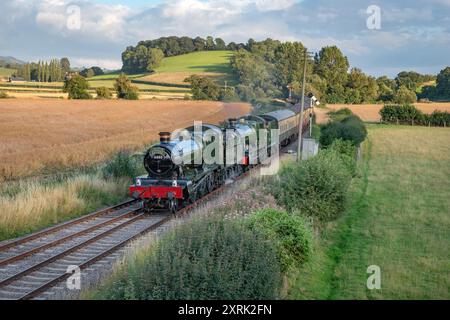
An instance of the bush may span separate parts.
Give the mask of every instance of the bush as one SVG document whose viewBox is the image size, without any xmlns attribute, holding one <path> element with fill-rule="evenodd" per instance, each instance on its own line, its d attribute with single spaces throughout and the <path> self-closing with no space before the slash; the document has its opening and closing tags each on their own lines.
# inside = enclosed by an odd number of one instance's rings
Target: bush
<svg viewBox="0 0 450 320">
<path fill-rule="evenodd" d="M 251 230 L 261 230 L 276 247 L 282 271 L 287 271 L 289 268 L 297 266 L 307 260 L 311 254 L 312 246 L 312 234 L 305 220 L 302 216 L 289 214 L 283 211 L 279 211 L 274 209 L 264 209 L 256 212 L 248 218 L 248 224 Z"/>
<path fill-rule="evenodd" d="M 132 178 L 138 176 L 142 171 L 142 164 L 132 157 L 129 152 L 125 151 L 120 151 L 109 161 L 103 169 L 103 175 L 106 177 L 112 177 L 117 178 L 124 177 L 128 177 Z"/>
<path fill-rule="evenodd" d="M 137 299 L 141 300 L 166 299 L 176 300 L 183 299 L 193 300 L 228 299 L 275 299 L 281 284 L 281 277 L 275 248 L 261 232 L 248 230 L 243 224 L 236 221 L 226 220 L 216 216 L 197 220 L 184 224 L 170 233 L 160 241 L 158 245 L 130 263 L 105 287 L 100 292 L 100 298 L 111 299 Z"/>
<path fill-rule="evenodd" d="M 279 204 L 285 207 L 292 212 L 299 210 L 302 214 L 314 217 L 320 220 L 330 220 L 335 218 L 343 211 L 345 202 L 346 193 L 351 180 L 351 173 L 348 167 L 341 155 L 337 150 L 329 148 L 319 152 L 317 156 L 298 163 L 292 163 L 285 166 L 280 170 L 280 179 L 276 188 L 272 188 L 275 196 Z"/>
<path fill-rule="evenodd" d="M 0 91 L 0 99 L 5 99 L 9 97 L 7 93 L 3 91 Z"/>
<path fill-rule="evenodd" d="M 356 148 L 350 141 L 346 141 L 341 139 L 335 139 L 329 147 L 329 149 L 334 151 L 341 155 L 340 156 L 340 157 L 350 173 L 354 176 L 356 172 L 357 165 L 356 160 Z"/>
<path fill-rule="evenodd" d="M 336 121 L 340 121 L 344 119 L 344 118 L 348 116 L 353 115 L 353 113 L 350 109 L 346 108 L 343 108 L 336 111 L 331 111 L 327 113 L 331 119 L 331 120 Z"/>
<path fill-rule="evenodd" d="M 138 100 L 139 96 L 138 93 L 138 89 L 137 87 L 132 85 L 131 82 L 126 75 L 122 73 L 116 80 L 114 86 L 115 89 L 117 93 L 117 98 L 120 99 L 134 100 Z"/>
<path fill-rule="evenodd" d="M 394 102 L 398 104 L 406 104 L 413 103 L 417 101 L 417 96 L 415 92 L 402 85 L 394 94 L 393 99 Z"/>
<path fill-rule="evenodd" d="M 65 80 L 64 84 L 63 91 L 68 93 L 68 98 L 71 99 L 91 99 L 91 95 L 88 93 L 89 85 L 88 81 L 83 77 L 80 75 L 77 74 L 73 75 L 69 78 Z"/>
<path fill-rule="evenodd" d="M 208 78 L 195 75 L 192 75 L 183 81 L 191 84 L 191 88 L 192 96 L 194 100 L 211 100 L 215 101 L 219 100 L 222 94 L 221 89 L 214 81 Z"/>
<path fill-rule="evenodd" d="M 111 99 L 112 97 L 111 91 L 106 87 L 100 87 L 96 89 L 97 99 Z"/>
<path fill-rule="evenodd" d="M 344 118 L 339 122 L 335 121 L 330 122 L 321 128 L 320 142 L 322 146 L 326 147 L 332 144 L 333 141 L 337 139 L 341 139 L 346 141 L 350 141 L 354 146 L 359 146 L 362 141 L 364 141 L 367 136 L 367 130 L 364 124 L 359 117 L 355 115 L 351 115 Z"/>
<path fill-rule="evenodd" d="M 431 115 L 422 113 L 422 112 L 412 105 L 385 105 L 380 111 L 381 118 L 383 122 L 401 124 L 421 125 L 442 126 L 447 126 L 450 122 L 450 113 L 435 110 Z"/>
</svg>

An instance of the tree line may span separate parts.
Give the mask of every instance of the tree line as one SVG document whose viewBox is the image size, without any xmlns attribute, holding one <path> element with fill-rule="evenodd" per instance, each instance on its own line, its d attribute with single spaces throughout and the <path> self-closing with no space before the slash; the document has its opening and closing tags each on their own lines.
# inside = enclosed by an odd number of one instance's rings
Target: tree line
<svg viewBox="0 0 450 320">
<path fill-rule="evenodd" d="M 231 42 L 227 45 L 224 40 L 220 38 L 214 38 L 211 36 L 206 37 L 206 39 L 199 37 L 194 38 L 170 36 L 171 37 L 163 37 L 152 40 L 141 41 L 135 46 L 129 46 L 122 54 L 122 60 L 123 64 L 122 71 L 130 73 L 150 72 L 159 66 L 164 57 L 175 56 L 190 53 L 196 51 L 229 50 L 238 50 L 246 47 L 246 44 Z"/>
<path fill-rule="evenodd" d="M 63 58 L 59 60 L 57 59 L 52 59 L 49 61 L 43 61 L 27 63 L 18 68 L 17 75 L 23 78 L 27 81 L 46 82 L 59 82 L 64 80 L 66 75 L 70 72 L 70 63 L 68 58 Z"/>
<path fill-rule="evenodd" d="M 337 46 L 325 46 L 313 57 L 307 56 L 306 91 L 312 93 L 323 102 L 330 103 L 347 103 L 352 104 L 384 102 L 405 103 L 413 103 L 419 98 L 427 97 L 426 93 L 431 91 L 450 98 L 448 93 L 450 68 L 444 69 L 437 77 L 433 75 L 423 75 L 416 72 L 400 72 L 395 79 L 391 79 L 386 76 L 376 78 L 366 74 L 360 68 L 351 68 L 348 59 Z M 241 99 L 249 101 L 268 98 L 284 98 L 290 95 L 297 99 L 301 94 L 304 57 L 305 46 L 300 42 L 281 42 L 277 40 L 267 39 L 260 42 L 251 41 L 243 48 L 238 50 L 231 60 L 232 69 L 239 82 L 235 90 Z M 416 94 L 422 84 L 435 79 L 437 83 L 436 87 L 425 87 L 424 94 Z"/>
</svg>

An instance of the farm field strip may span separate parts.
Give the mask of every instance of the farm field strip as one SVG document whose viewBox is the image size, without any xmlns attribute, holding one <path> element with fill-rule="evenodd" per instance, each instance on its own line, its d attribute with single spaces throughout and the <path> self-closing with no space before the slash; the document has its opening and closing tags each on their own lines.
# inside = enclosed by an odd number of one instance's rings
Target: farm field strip
<svg viewBox="0 0 450 320">
<path fill-rule="evenodd" d="M 229 104 L 214 102 L 182 101 L 139 101 L 97 100 L 85 101 L 63 100 L 25 100 L 7 99 L 0 102 L 0 120 L 2 124 L 0 132 L 0 171 L 3 175 L 22 176 L 47 168 L 57 168 L 83 165 L 104 160 L 109 155 L 121 149 L 139 150 L 144 144 L 157 140 L 158 132 L 176 129 L 191 124 L 195 120 L 216 123 L 228 118 L 242 115 L 250 112 L 250 105 L 241 103 Z"/>
<path fill-rule="evenodd" d="M 379 112 L 384 105 L 382 104 L 363 104 L 359 105 L 343 104 L 327 104 L 327 108 L 334 110 L 338 110 L 343 108 L 347 108 L 351 110 L 355 114 L 359 116 L 363 121 L 374 122 L 380 121 L 380 117 Z M 431 113 L 436 110 L 450 112 L 450 102 L 435 102 L 431 103 L 415 103 L 414 105 L 424 113 Z"/>
<path fill-rule="evenodd" d="M 450 280 L 449 276 L 450 264 L 447 245 L 450 241 L 450 217 L 449 213 L 450 201 L 448 194 L 450 187 L 450 144 L 450 130 L 445 128 L 375 125 L 369 125 L 369 139 L 364 143 L 363 152 L 364 162 L 361 167 L 361 173 L 353 182 L 350 191 L 348 208 L 341 218 L 334 222 L 323 231 L 323 236 L 318 239 L 313 259 L 304 266 L 294 278 L 290 298 L 299 299 L 449 299 Z M 367 268 L 373 265 L 379 266 L 381 271 L 381 290 L 369 290 L 366 285 L 368 276 Z"/>
</svg>

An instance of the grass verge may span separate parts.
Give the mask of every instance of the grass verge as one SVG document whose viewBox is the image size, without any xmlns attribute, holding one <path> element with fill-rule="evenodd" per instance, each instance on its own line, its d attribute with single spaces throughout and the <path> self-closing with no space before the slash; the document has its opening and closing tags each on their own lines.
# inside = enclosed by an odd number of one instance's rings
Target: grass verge
<svg viewBox="0 0 450 320">
<path fill-rule="evenodd" d="M 448 272 L 450 265 L 447 248 L 450 238 L 449 234 L 450 224 L 449 212 L 450 202 L 448 195 L 450 188 L 450 151 L 449 146 L 450 130 L 441 128 L 397 127 L 372 124 L 369 128 L 369 139 L 363 146 L 364 159 L 358 178 L 354 179 L 350 188 L 349 205 L 346 213 L 342 217 L 326 226 L 316 237 L 314 254 L 309 262 L 290 275 L 290 285 L 289 298 L 296 299 L 448 299 L 450 283 Z M 368 275 L 366 271 L 371 264 L 381 267 L 381 290 L 369 290 L 366 286 Z"/>
</svg>

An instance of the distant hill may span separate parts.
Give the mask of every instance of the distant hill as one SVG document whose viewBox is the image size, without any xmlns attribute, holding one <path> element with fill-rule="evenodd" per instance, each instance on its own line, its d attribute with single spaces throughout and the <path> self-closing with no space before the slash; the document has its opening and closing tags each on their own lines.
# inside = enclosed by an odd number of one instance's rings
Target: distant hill
<svg viewBox="0 0 450 320">
<path fill-rule="evenodd" d="M 202 51 L 164 58 L 160 67 L 156 68 L 155 73 L 140 79 L 156 83 L 163 84 L 187 85 L 183 80 L 193 74 L 211 78 L 222 86 L 226 80 L 228 84 L 232 84 L 234 81 L 230 64 L 230 59 L 234 52 L 225 50 L 223 51 Z"/>
<path fill-rule="evenodd" d="M 23 61 L 22 61 L 11 56 L 0 56 L 0 63 L 4 65 L 4 64 L 19 65 L 23 65 L 27 63 Z"/>
</svg>

